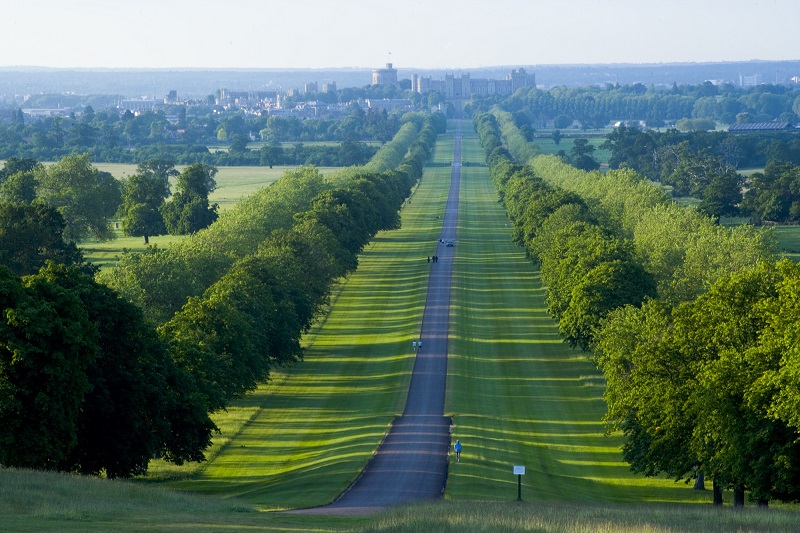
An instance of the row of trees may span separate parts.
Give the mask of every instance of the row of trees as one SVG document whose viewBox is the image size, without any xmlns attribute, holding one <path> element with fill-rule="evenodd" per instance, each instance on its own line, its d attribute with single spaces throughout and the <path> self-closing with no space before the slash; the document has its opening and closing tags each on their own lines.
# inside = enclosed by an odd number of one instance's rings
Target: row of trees
<svg viewBox="0 0 800 533">
<path fill-rule="evenodd" d="M 0 328 L 0 445 L 1 465 L 63 470 L 122 477 L 144 473 L 151 458 L 159 456 L 173 462 L 200 461 L 215 428 L 208 415 L 268 378 L 271 367 L 300 359 L 300 337 L 325 306 L 332 283 L 356 267 L 356 255 L 375 232 L 399 224 L 398 210 L 416 178 L 437 137 L 433 119 L 419 124 L 419 133 L 407 149 L 411 156 L 395 169 L 379 172 L 347 171 L 328 184 L 315 169 L 301 169 L 265 190 L 261 197 L 245 202 L 181 249 L 183 263 L 154 260 L 163 254 L 156 248 L 125 265 L 119 274 L 107 273 L 99 278 L 113 282 L 129 276 L 150 282 L 134 300 L 150 303 L 152 299 L 172 300 L 176 311 L 159 321 L 122 297 L 106 285 L 98 284 L 76 257 L 72 266 L 50 264 L 32 276 L 21 278 L 0 266 L 0 304 L 4 310 Z M 191 267 L 190 274 L 176 282 L 182 266 Z"/>
<path fill-rule="evenodd" d="M 611 121 L 627 120 L 646 121 L 648 127 L 663 127 L 666 121 L 675 121 L 686 118 L 709 119 L 729 124 L 740 122 L 769 122 L 775 120 L 792 123 L 800 122 L 800 92 L 783 86 L 765 85 L 744 89 L 725 84 L 719 87 L 708 82 L 694 86 L 673 86 L 671 90 L 659 90 L 639 84 L 623 86 L 609 84 L 605 87 L 555 87 L 548 90 L 533 88 L 520 91 L 501 101 L 507 111 L 520 114 L 523 121 L 534 129 L 552 126 L 561 129 L 577 121 L 583 129 L 604 127 Z M 484 113 L 501 100 L 499 96 L 470 102 L 470 109 Z"/>
<path fill-rule="evenodd" d="M 704 473 L 714 480 L 714 501 L 721 504 L 721 489 L 733 488 L 735 505 L 743 505 L 745 490 L 763 506 L 770 500 L 800 501 L 800 421 L 796 415 L 800 393 L 800 356 L 795 348 L 800 269 L 790 262 L 775 262 L 772 246 L 750 228 L 725 230 L 694 210 L 672 205 L 662 192 L 631 171 L 612 171 L 606 174 L 581 172 L 552 157 L 536 157 L 527 168 L 516 164 L 502 146 L 502 137 L 490 114 L 476 118 L 476 127 L 487 153 L 492 175 L 515 226 L 515 237 L 541 266 L 543 280 L 548 284 L 548 304 L 567 342 L 593 351 L 607 379 L 608 425 L 626 434 L 623 455 L 635 471 L 650 475 L 668 474 L 678 479 L 702 479 Z"/>
</svg>

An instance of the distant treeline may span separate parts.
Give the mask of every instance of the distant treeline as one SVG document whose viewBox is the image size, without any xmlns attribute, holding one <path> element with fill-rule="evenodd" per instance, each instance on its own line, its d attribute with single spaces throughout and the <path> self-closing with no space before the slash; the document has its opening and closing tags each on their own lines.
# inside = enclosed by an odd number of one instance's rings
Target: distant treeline
<svg viewBox="0 0 800 533">
<path fill-rule="evenodd" d="M 311 164 L 322 166 L 340 166 L 366 163 L 374 152 L 362 141 L 389 141 L 401 126 L 401 117 L 382 111 L 365 111 L 354 105 L 347 116 L 340 120 L 318 120 L 248 115 L 237 113 L 218 115 L 208 108 L 192 108 L 192 115 L 187 114 L 187 107 L 179 106 L 164 111 L 135 114 L 128 111 L 121 116 L 114 110 L 95 111 L 89 106 L 81 117 L 50 117 L 37 120 L 26 120 L 21 110 L 15 111 L 13 123 L 0 123 L 0 160 L 12 157 L 52 162 L 72 153 L 88 153 L 94 162 L 140 163 L 152 159 L 172 159 L 178 164 L 201 163 L 218 166 L 232 165 Z M 280 148 L 280 143 L 291 142 L 300 144 L 313 141 L 333 141 L 350 143 L 341 147 L 320 146 L 285 149 Z M 266 143 L 269 149 L 255 152 L 247 150 L 247 144 L 253 138 Z M 230 145 L 234 153 L 219 151 L 212 152 L 208 146 Z"/>
<path fill-rule="evenodd" d="M 560 87 L 544 90 L 533 88 L 519 91 L 507 99 L 495 96 L 472 100 L 466 108 L 474 112 L 487 111 L 494 105 L 502 102 L 504 109 L 512 113 L 522 131 L 530 135 L 536 129 L 549 127 L 568 128 L 575 122 L 583 129 L 603 127 L 613 121 L 645 121 L 648 127 L 662 127 L 667 123 L 689 118 L 714 120 L 725 124 L 780 121 L 796 124 L 800 121 L 800 89 L 781 85 L 762 85 L 745 89 L 728 84 L 717 85 L 707 82 L 700 85 L 673 85 L 672 90 L 656 90 L 639 83 L 621 86 L 609 84 L 604 87 L 595 86 L 574 88 Z"/>
</svg>

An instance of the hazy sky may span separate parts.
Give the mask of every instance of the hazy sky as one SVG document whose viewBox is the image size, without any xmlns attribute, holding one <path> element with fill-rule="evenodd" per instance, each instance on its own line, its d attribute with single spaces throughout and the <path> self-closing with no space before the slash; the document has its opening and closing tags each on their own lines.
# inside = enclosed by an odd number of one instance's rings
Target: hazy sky
<svg viewBox="0 0 800 533">
<path fill-rule="evenodd" d="M 800 0 L 337 0 L 3 0 L 0 12 L 0 66 L 173 68 L 184 67 L 232 68 L 376 67 L 390 60 L 399 68 L 462 68 L 486 66 L 579 63 L 632 63 L 800 59 L 798 32 Z"/>
</svg>

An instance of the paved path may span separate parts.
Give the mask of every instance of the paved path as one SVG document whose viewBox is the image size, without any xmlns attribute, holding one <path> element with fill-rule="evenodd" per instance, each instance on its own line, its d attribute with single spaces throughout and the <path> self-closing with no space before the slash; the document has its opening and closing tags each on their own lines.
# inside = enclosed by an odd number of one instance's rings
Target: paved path
<svg viewBox="0 0 800 533">
<path fill-rule="evenodd" d="M 387 506 L 442 497 L 447 477 L 451 420 L 443 415 L 446 389 L 448 336 L 450 309 L 450 293 L 454 248 L 440 245 L 438 249 L 439 261 L 431 264 L 428 292 L 420 335 L 423 345 L 416 356 L 407 400 L 403 414 L 395 423 L 358 480 L 333 504 L 323 507 L 301 511 L 305 513 L 344 513 L 370 512 Z M 441 234 L 442 241 L 455 240 L 458 210 L 461 167 L 461 120 L 457 125 L 450 189 Z"/>
</svg>

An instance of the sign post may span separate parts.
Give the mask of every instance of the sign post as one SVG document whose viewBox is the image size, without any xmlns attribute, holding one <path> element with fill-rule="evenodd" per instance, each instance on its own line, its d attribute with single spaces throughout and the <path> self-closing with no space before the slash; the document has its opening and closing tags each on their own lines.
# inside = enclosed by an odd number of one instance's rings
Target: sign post
<svg viewBox="0 0 800 533">
<path fill-rule="evenodd" d="M 518 466 L 514 465 L 513 470 L 514 474 L 518 476 L 518 496 L 517 501 L 522 501 L 521 494 L 521 480 L 523 475 L 525 475 L 525 466 Z"/>
</svg>

